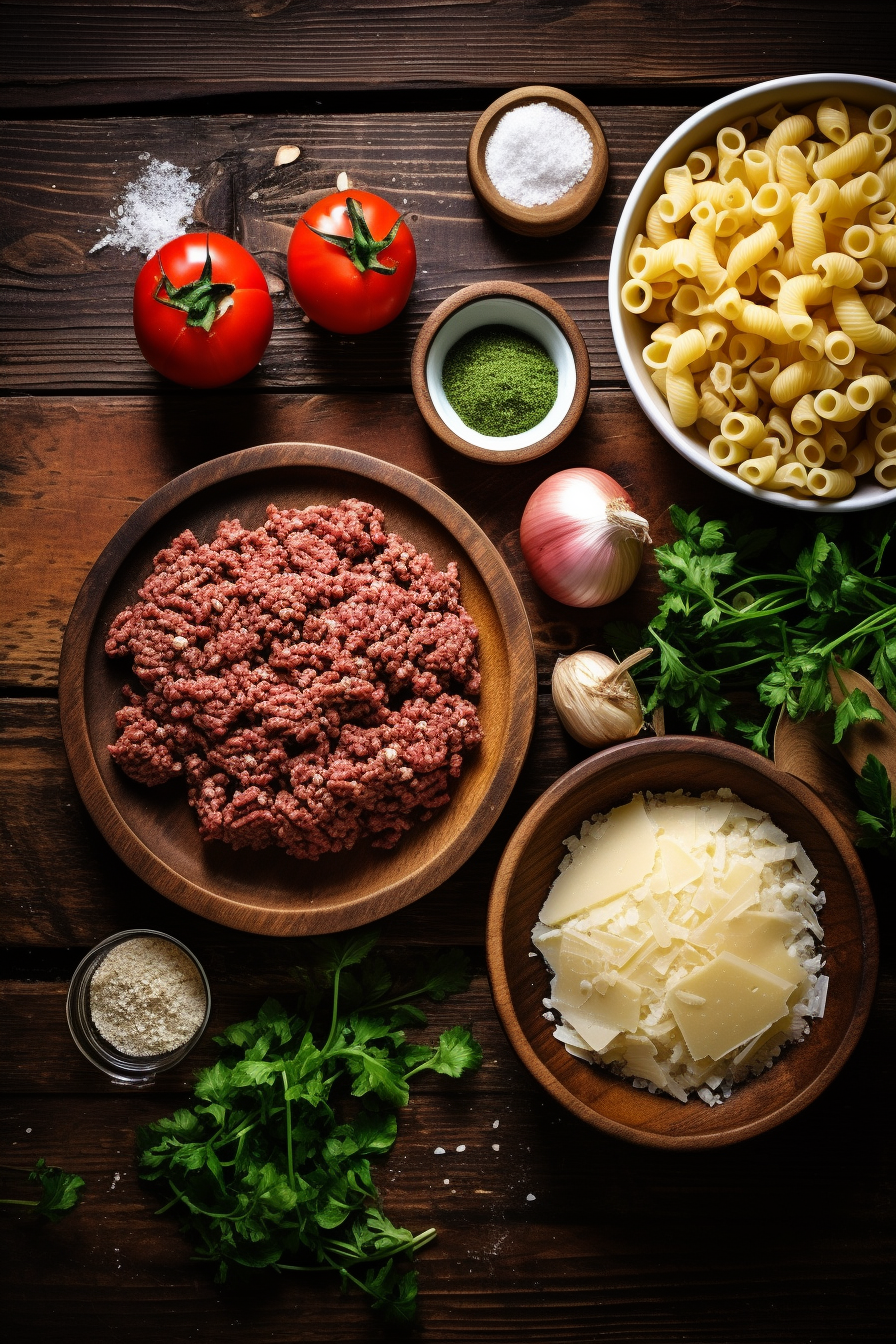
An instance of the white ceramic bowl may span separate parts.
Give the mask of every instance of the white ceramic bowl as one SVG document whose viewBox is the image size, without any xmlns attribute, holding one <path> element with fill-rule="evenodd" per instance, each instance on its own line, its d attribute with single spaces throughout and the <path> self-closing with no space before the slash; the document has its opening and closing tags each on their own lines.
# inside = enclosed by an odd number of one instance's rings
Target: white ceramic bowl
<svg viewBox="0 0 896 1344">
<path fill-rule="evenodd" d="M 460 309 L 445 321 L 430 345 L 426 361 L 426 380 L 432 402 L 443 421 L 456 435 L 477 447 L 499 453 L 528 448 L 552 433 L 568 415 L 576 390 L 576 368 L 573 352 L 564 334 L 548 314 L 539 308 L 511 297 L 494 296 L 477 300 Z M 489 436 L 478 432 L 463 422 L 448 400 L 441 382 L 445 358 L 458 341 L 472 331 L 489 324 L 514 328 L 537 340 L 559 370 L 557 398 L 545 418 L 528 431 L 502 437 Z"/>
<path fill-rule="evenodd" d="M 627 276 L 625 264 L 636 233 L 643 232 L 647 211 L 663 190 L 663 176 L 670 167 L 682 164 L 692 150 L 714 141 L 718 131 L 735 119 L 756 113 L 779 102 L 795 110 L 825 96 L 835 95 L 867 110 L 896 99 L 896 83 L 849 74 L 823 73 L 797 76 L 760 83 L 717 100 L 686 121 L 662 143 L 641 172 L 629 196 L 616 231 L 609 268 L 608 299 L 613 333 L 622 368 L 643 411 L 671 446 L 697 468 L 735 490 L 762 501 L 792 509 L 820 512 L 846 512 L 873 508 L 894 502 L 894 492 L 883 488 L 871 477 L 860 478 L 855 492 L 847 498 L 831 501 L 797 498 L 751 486 L 733 472 L 712 463 L 705 444 L 696 432 L 674 426 L 666 403 L 651 380 L 642 356 L 648 328 L 641 317 L 623 308 L 619 293 Z"/>
</svg>

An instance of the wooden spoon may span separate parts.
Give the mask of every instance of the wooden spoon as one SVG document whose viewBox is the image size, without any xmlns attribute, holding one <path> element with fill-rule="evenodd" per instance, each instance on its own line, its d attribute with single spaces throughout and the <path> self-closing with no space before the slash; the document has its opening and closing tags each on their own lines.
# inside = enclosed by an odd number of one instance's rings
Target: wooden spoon
<svg viewBox="0 0 896 1344">
<path fill-rule="evenodd" d="M 833 742 L 833 713 L 809 716 L 802 720 L 794 722 L 783 708 L 775 729 L 773 750 L 775 765 L 800 779 L 825 801 L 840 821 L 851 840 L 855 841 L 861 833 L 855 819 L 860 802 L 855 788 L 853 772 Z"/>
<path fill-rule="evenodd" d="M 874 708 L 878 709 L 883 716 L 883 721 L 861 721 L 850 726 L 839 744 L 839 751 L 855 772 L 860 775 L 869 753 L 874 754 L 884 766 L 892 783 L 896 788 L 896 712 L 867 678 L 850 669 L 838 667 L 835 672 L 833 668 L 828 669 L 828 679 L 835 705 L 839 705 L 845 697 L 837 678 L 838 673 L 847 693 L 857 688 L 865 692 Z"/>
</svg>

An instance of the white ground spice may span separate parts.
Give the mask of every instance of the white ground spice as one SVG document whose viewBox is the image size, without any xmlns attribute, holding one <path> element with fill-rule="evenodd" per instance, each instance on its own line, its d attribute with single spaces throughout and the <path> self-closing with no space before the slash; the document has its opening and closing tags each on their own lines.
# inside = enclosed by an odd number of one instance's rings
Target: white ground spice
<svg viewBox="0 0 896 1344">
<path fill-rule="evenodd" d="M 154 937 L 135 937 L 112 948 L 96 969 L 90 982 L 90 1011 L 94 1025 L 107 1042 L 125 1054 L 137 1057 L 159 1055 L 175 1049 L 190 1039 L 201 1025 L 207 1004 L 205 988 L 195 964 L 180 948 L 165 939 Z"/>
<path fill-rule="evenodd" d="M 498 192 L 506 199 L 525 207 L 552 204 L 588 175 L 593 159 L 593 143 L 586 129 L 577 118 L 547 102 L 539 102 L 513 108 L 502 116 L 487 144 L 485 154 L 486 172 Z"/>
</svg>

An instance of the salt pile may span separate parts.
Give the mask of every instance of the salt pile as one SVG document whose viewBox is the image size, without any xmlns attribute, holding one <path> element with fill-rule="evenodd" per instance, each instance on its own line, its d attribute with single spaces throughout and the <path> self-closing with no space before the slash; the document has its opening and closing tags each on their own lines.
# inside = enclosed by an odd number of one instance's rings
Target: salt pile
<svg viewBox="0 0 896 1344">
<path fill-rule="evenodd" d="M 574 116 L 546 102 L 538 102 L 514 108 L 503 115 L 488 142 L 485 153 L 485 167 L 490 180 L 503 197 L 519 205 L 529 207 L 553 203 L 584 178 L 590 169 L 593 158 L 593 142 L 585 128 Z"/>
<path fill-rule="evenodd" d="M 111 245 L 127 252 L 135 248 L 148 257 L 166 243 L 181 234 L 192 220 L 194 207 L 202 188 L 191 179 L 189 170 L 165 161 L 150 159 L 137 179 L 127 186 L 116 213 L 110 212 L 116 227 L 89 250 L 95 252 Z"/>
</svg>

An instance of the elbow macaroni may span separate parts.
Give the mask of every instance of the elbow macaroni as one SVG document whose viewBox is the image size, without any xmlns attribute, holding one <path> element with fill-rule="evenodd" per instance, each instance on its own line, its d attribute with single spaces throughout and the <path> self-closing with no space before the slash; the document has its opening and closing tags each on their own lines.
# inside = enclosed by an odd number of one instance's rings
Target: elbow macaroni
<svg viewBox="0 0 896 1344">
<path fill-rule="evenodd" d="M 868 114 L 831 96 L 796 113 L 780 106 L 720 129 L 714 144 L 692 151 L 686 163 L 665 172 L 662 195 L 652 204 L 630 254 L 621 302 L 629 312 L 642 315 L 652 335 L 642 355 L 677 427 L 695 427 L 714 465 L 733 471 L 754 487 L 829 500 L 848 496 L 861 476 L 887 490 L 896 489 L 896 316 L 896 107 L 887 103 Z"/>
</svg>

